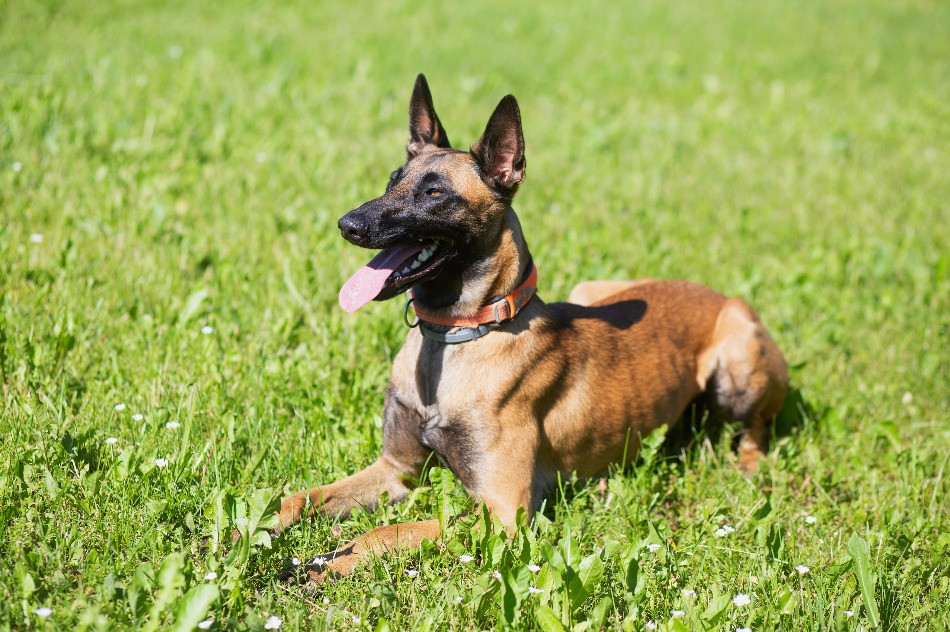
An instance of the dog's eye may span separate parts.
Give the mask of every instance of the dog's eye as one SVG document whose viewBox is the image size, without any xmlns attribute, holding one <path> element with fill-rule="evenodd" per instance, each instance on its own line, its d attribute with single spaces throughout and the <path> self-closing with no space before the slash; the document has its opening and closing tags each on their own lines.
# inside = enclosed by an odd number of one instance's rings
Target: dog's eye
<svg viewBox="0 0 950 632">
<path fill-rule="evenodd" d="M 442 191 L 438 189 L 434 188 L 430 188 L 426 190 L 426 195 L 427 195 L 431 197 L 438 197 L 442 195 Z"/>
</svg>

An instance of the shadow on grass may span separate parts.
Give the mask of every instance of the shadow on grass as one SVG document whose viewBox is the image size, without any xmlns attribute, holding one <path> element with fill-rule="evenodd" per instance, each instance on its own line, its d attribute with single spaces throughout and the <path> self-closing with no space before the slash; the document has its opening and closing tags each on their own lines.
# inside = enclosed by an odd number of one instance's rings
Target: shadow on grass
<svg viewBox="0 0 950 632">
<path fill-rule="evenodd" d="M 707 437 L 714 446 L 718 443 L 724 430 L 728 428 L 734 435 L 731 440 L 732 450 L 736 449 L 742 430 L 741 422 L 734 422 L 710 403 L 709 394 L 704 393 L 690 405 L 678 423 L 668 431 L 664 444 L 664 452 L 668 457 L 697 450 Z M 804 426 L 807 420 L 815 418 L 816 410 L 798 388 L 790 387 L 780 414 L 771 423 L 771 439 L 774 441 L 791 435 Z"/>
</svg>

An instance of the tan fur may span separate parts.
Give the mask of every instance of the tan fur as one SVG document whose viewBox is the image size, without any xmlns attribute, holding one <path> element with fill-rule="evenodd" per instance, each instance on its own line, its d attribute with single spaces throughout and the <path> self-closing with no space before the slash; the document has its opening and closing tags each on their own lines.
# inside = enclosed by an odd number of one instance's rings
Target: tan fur
<svg viewBox="0 0 950 632">
<path fill-rule="evenodd" d="M 643 280 L 635 281 L 594 281 L 577 285 L 566 303 L 546 304 L 536 296 L 517 317 L 477 341 L 451 345 L 424 338 L 418 329 L 411 329 L 393 363 L 384 411 L 382 456 L 368 468 L 338 482 L 298 493 L 283 500 L 279 516 L 283 529 L 314 511 L 327 516 L 345 516 L 353 507 L 373 507 L 383 491 L 391 503 L 405 498 L 433 453 L 452 469 L 469 493 L 509 527 L 520 508 L 532 515 L 559 474 L 595 475 L 611 464 L 636 457 L 642 438 L 660 426 L 675 424 L 689 404 L 705 390 L 723 411 L 746 426 L 739 445 L 739 466 L 753 472 L 767 449 L 767 423 L 780 411 L 789 381 L 783 357 L 753 311 L 742 301 L 689 282 Z M 454 221 L 471 228 L 484 255 L 473 270 L 463 269 L 458 286 L 451 286 L 455 302 L 425 306 L 447 316 L 470 313 L 496 296 L 511 292 L 524 276 L 530 257 L 517 216 L 508 204 L 486 185 L 472 154 L 419 144 L 416 132 L 401 184 L 380 201 L 393 199 L 412 190 L 413 180 L 434 169 L 447 176 L 465 202 Z M 308 567 L 310 580 L 348 574 L 369 556 L 419 546 L 423 540 L 440 538 L 438 520 L 377 528 L 327 556 L 327 563 Z M 541 270 L 542 281 L 557 270 Z M 436 119 L 433 109 L 422 122 Z"/>
</svg>

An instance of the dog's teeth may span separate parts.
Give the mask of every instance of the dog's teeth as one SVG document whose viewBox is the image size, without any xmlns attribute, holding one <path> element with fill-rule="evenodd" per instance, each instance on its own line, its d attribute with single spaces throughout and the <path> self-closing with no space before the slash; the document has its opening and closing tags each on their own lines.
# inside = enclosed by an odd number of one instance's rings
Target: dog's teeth
<svg viewBox="0 0 950 632">
<path fill-rule="evenodd" d="M 413 270 L 418 268 L 421 264 L 421 262 L 417 260 L 416 260 L 412 262 L 411 266 L 410 266 Z"/>
<path fill-rule="evenodd" d="M 418 261 L 425 262 L 430 256 L 428 250 L 423 250 L 418 256 Z"/>
<path fill-rule="evenodd" d="M 404 267 L 404 269 L 400 272 L 403 274 L 407 274 L 410 272 L 410 268 L 407 266 L 408 267 Z"/>
</svg>

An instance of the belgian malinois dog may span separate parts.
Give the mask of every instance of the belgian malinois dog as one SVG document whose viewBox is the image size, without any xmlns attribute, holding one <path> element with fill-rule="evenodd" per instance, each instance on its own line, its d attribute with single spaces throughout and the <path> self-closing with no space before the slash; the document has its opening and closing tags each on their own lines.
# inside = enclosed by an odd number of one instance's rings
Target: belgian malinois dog
<svg viewBox="0 0 950 632">
<path fill-rule="evenodd" d="M 410 102 L 407 162 L 392 173 L 384 194 L 343 215 L 338 224 L 343 237 L 355 245 L 382 251 L 343 285 L 338 302 L 348 313 L 373 300 L 386 300 L 408 291 L 406 322 L 412 326 L 394 362 L 385 398 L 382 453 L 372 465 L 340 481 L 284 498 L 278 517 L 283 529 L 312 512 L 343 517 L 355 506 L 374 507 L 383 491 L 390 503 L 405 498 L 431 456 L 436 455 L 460 479 L 466 490 L 505 525 L 514 525 L 519 508 L 531 515 L 561 473 L 589 477 L 637 453 L 641 439 L 662 425 L 674 425 L 694 399 L 705 394 L 721 412 L 745 425 L 738 446 L 738 465 L 754 472 L 767 447 L 768 423 L 781 410 L 787 390 L 787 367 L 782 355 L 753 310 L 739 298 L 728 298 L 701 285 L 680 281 L 591 281 L 578 285 L 565 303 L 546 304 L 535 292 L 537 272 L 511 201 L 525 176 L 525 147 L 518 104 L 511 94 L 501 100 L 471 151 L 454 150 L 435 110 L 425 76 L 418 75 Z M 312 581 L 348 574 L 367 557 L 440 539 L 438 519 L 376 528 L 307 567 Z M 410 305 L 417 321 L 409 323 Z"/>
</svg>

